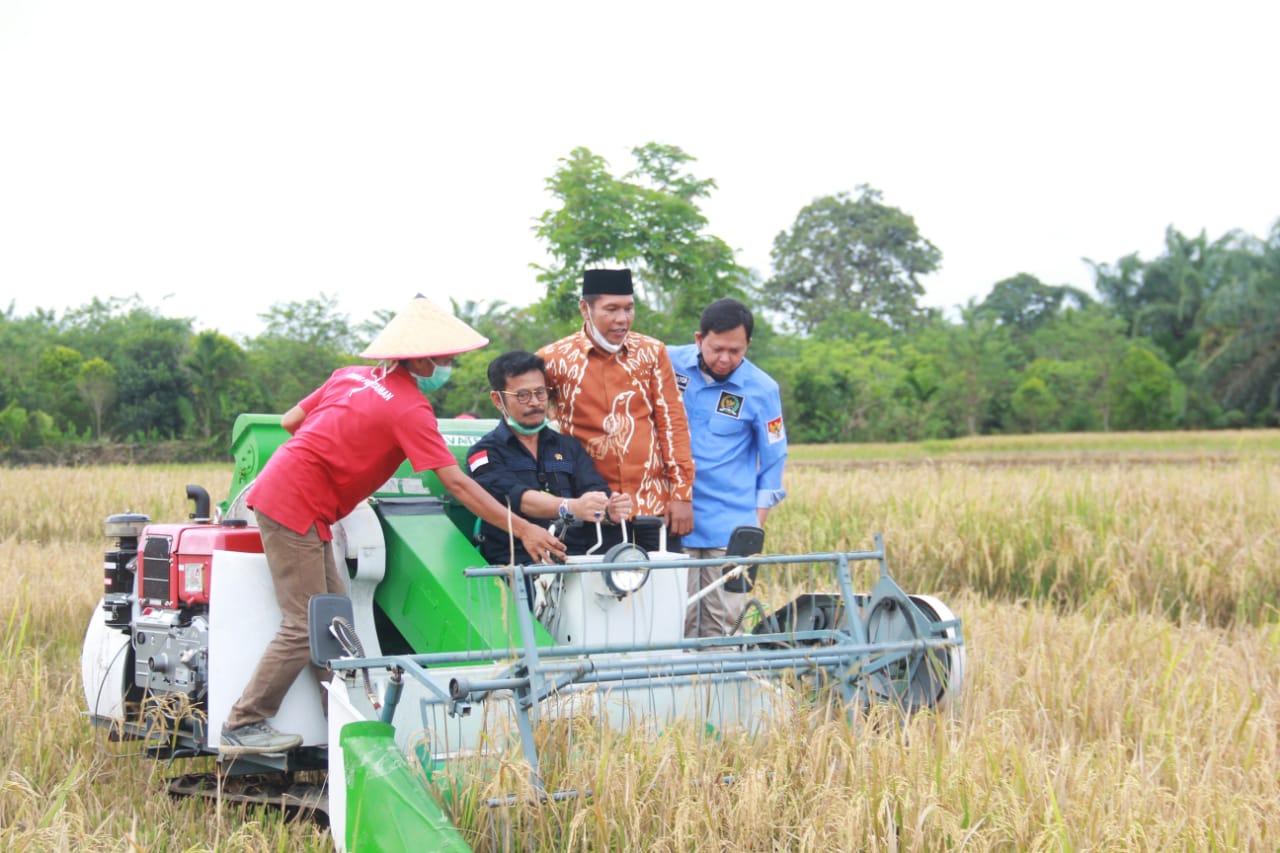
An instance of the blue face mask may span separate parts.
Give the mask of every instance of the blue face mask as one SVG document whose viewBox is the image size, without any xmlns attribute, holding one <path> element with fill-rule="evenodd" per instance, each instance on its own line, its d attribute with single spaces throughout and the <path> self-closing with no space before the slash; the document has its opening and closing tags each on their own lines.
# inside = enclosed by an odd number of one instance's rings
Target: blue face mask
<svg viewBox="0 0 1280 853">
<path fill-rule="evenodd" d="M 447 383 L 451 375 L 452 365 L 440 365 L 432 360 L 434 367 L 433 373 L 427 377 L 418 376 L 414 373 L 418 389 L 424 394 L 430 393 L 440 389 Z"/>
</svg>

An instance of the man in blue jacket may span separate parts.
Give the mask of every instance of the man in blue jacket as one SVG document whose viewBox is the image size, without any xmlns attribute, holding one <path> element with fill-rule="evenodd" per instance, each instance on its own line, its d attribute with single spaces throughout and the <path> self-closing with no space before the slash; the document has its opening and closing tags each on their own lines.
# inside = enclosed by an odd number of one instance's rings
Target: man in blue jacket
<svg viewBox="0 0 1280 853">
<path fill-rule="evenodd" d="M 668 349 L 688 416 L 695 470 L 693 489 L 693 530 L 682 539 L 687 556 L 706 558 L 723 556 L 733 529 L 740 525 L 764 526 L 769 511 L 786 496 L 781 482 L 788 448 L 777 382 L 745 358 L 754 327 L 753 315 L 747 307 L 735 299 L 724 298 L 711 303 L 702 313 L 695 343 Z M 724 636 L 740 616 L 744 595 L 720 589 L 703 598 L 686 613 L 686 636 Z M 688 592 L 691 596 L 722 574 L 719 566 L 689 572 Z"/>
</svg>

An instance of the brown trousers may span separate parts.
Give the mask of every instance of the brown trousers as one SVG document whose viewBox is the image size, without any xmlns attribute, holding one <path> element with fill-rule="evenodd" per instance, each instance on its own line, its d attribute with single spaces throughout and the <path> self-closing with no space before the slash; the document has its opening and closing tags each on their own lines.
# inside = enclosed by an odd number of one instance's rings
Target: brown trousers
<svg viewBox="0 0 1280 853">
<path fill-rule="evenodd" d="M 255 512 L 282 620 L 276 635 L 269 644 L 242 694 L 230 711 L 225 722 L 226 728 L 236 728 L 268 719 L 277 713 L 285 695 L 303 669 L 309 665 L 308 605 L 311 595 L 325 593 L 348 594 L 346 579 L 338 570 L 330 543 L 321 541 L 314 525 L 305 533 L 300 535 L 260 512 Z M 312 667 L 318 681 L 327 680 L 326 671 Z"/>
<path fill-rule="evenodd" d="M 686 610 L 685 628 L 684 633 L 686 637 L 711 637 L 726 636 L 741 614 L 747 598 L 746 594 L 729 592 L 720 587 Z M 715 566 L 698 569 L 689 568 L 687 590 L 691 597 L 706 585 L 722 577 L 722 567 Z M 726 548 L 691 548 L 685 547 L 685 556 L 699 559 L 725 556 Z"/>
</svg>

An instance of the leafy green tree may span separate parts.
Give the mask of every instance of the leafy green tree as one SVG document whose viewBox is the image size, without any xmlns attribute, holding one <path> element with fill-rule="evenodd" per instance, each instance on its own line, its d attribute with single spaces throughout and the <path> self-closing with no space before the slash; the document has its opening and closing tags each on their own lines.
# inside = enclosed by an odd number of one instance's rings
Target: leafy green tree
<svg viewBox="0 0 1280 853">
<path fill-rule="evenodd" d="M 1123 357 L 1110 378 L 1109 390 L 1112 401 L 1115 426 L 1122 430 L 1142 430 L 1167 429 L 1174 425 L 1174 396 L 1178 384 L 1173 369 L 1156 355 L 1149 346 L 1138 340 L 1129 344 Z"/>
<path fill-rule="evenodd" d="M 188 421 L 183 417 L 182 401 L 190 396 L 189 384 L 179 364 L 191 333 L 190 321 L 153 317 L 138 317 L 131 320 L 129 334 L 121 344 L 112 364 L 116 367 L 118 392 L 115 423 L 121 434 L 137 440 L 172 439 L 185 435 Z"/>
<path fill-rule="evenodd" d="M 395 317 L 396 311 L 389 309 L 379 309 L 374 311 L 370 318 L 356 325 L 352 331 L 354 343 L 351 352 L 362 352 L 367 346 L 385 327 Z"/>
<path fill-rule="evenodd" d="M 577 326 L 581 275 L 585 268 L 613 265 L 631 268 L 637 287 L 637 328 L 664 340 L 678 333 L 682 339 L 707 303 L 722 296 L 744 296 L 748 272 L 736 263 L 732 249 L 720 239 L 704 232 L 707 222 L 697 203 L 715 188 L 714 180 L 696 178 L 684 170 L 695 159 L 676 146 L 651 143 L 631 150 L 637 166 L 620 178 L 612 176 L 607 161 L 582 147 L 573 150 L 546 184 L 560 205 L 541 214 L 534 233 L 546 243 L 553 263 L 535 268 L 546 292 L 535 313 L 550 328 L 553 337 Z"/>
<path fill-rule="evenodd" d="M 1112 427 L 1112 378 L 1129 347 L 1125 321 L 1111 312 L 1106 306 L 1094 303 L 1080 310 L 1069 308 L 1037 328 L 1030 337 L 1030 349 L 1036 360 L 1033 364 L 1054 364 L 1052 372 L 1042 367 L 1040 376 L 1064 404 L 1064 429 L 1101 429 L 1109 431 Z"/>
<path fill-rule="evenodd" d="M 1034 413 L 1025 407 L 1029 403 L 1040 403 L 1036 400 L 1024 399 L 1021 404 L 1016 398 L 1011 401 L 1013 411 L 1023 427 L 1038 431 L 1095 431 L 1102 428 L 1102 419 L 1094 387 L 1098 381 L 1095 363 L 1078 360 L 1058 360 L 1036 357 L 1027 368 L 1022 384 L 1033 378 L 1042 386 L 1048 398 Z M 1034 417 L 1035 427 L 1030 426 L 1029 415 Z M 1019 405 L 1024 407 L 1020 412 Z"/>
<path fill-rule="evenodd" d="M 36 386 L 40 409 L 50 414 L 63 430 L 68 428 L 74 433 L 82 425 L 87 426 L 88 415 L 75 383 L 84 360 L 80 352 L 57 343 L 42 349 L 37 364 Z"/>
<path fill-rule="evenodd" d="M 451 300 L 451 306 L 454 314 L 491 341 L 484 351 L 490 351 L 489 360 L 500 353 L 515 349 L 534 351 L 548 341 L 534 316 L 531 308 L 514 306 L 501 300 L 493 301 Z"/>
<path fill-rule="evenodd" d="M 1014 369 L 1021 364 L 1022 358 L 1012 341 L 1009 330 L 978 310 L 971 299 L 961 311 L 961 322 L 957 324 L 935 322 L 920 332 L 918 346 L 935 356 L 943 371 L 938 405 L 946 414 L 956 432 L 972 436 L 1000 426 L 998 411 L 1016 386 Z"/>
<path fill-rule="evenodd" d="M 487 369 L 490 361 L 501 353 L 515 349 L 534 351 L 549 340 L 542 330 L 543 326 L 534 319 L 532 309 L 512 306 L 502 301 L 486 302 L 451 300 L 453 313 L 489 339 L 490 343 L 483 349 L 462 354 L 457 357 L 450 382 L 443 388 L 431 395 L 431 403 L 440 417 L 451 417 L 466 413 L 485 418 L 494 416 L 495 412 L 490 402 Z"/>
<path fill-rule="evenodd" d="M 183 412 L 190 388 L 179 362 L 192 334 L 191 318 L 165 318 L 133 296 L 127 299 L 113 298 L 104 301 L 95 297 L 89 304 L 68 312 L 63 317 L 63 342 L 89 358 L 100 357 L 116 368 L 117 399 L 109 422 L 102 428 L 137 441 L 185 436 L 189 420 Z"/>
<path fill-rule="evenodd" d="M 220 432 L 228 431 L 237 412 L 230 409 L 235 379 L 243 378 L 248 360 L 246 354 L 236 342 L 213 330 L 206 330 L 195 336 L 182 360 L 190 384 L 193 415 L 202 437 L 208 440 L 216 430 Z"/>
<path fill-rule="evenodd" d="M 538 238 L 546 242 L 554 263 L 546 267 L 534 265 L 538 272 L 537 280 L 547 288 L 540 307 L 549 320 L 572 321 L 576 316 L 580 290 L 578 283 L 583 269 L 611 262 L 629 266 L 638 260 L 639 252 L 633 244 L 632 206 L 637 188 L 614 177 L 606 160 L 580 146 L 560 161 L 556 171 L 546 182 L 548 190 L 559 203 L 559 208 L 544 211 L 534 229 Z"/>
<path fill-rule="evenodd" d="M 307 300 L 274 303 L 257 317 L 264 323 L 264 336 L 289 339 L 312 348 L 341 354 L 351 352 L 354 344 L 352 327 L 348 315 L 338 311 L 336 297 L 321 292 L 318 296 Z"/>
<path fill-rule="evenodd" d="M 793 338 L 775 341 L 774 353 L 760 364 L 779 384 L 787 419 L 788 438 L 797 442 L 842 442 L 864 440 L 891 440 L 894 436 L 886 425 L 891 423 L 896 391 L 904 384 L 905 371 L 900 355 L 889 341 L 861 337 L 851 341 L 821 341 L 810 338 Z"/>
<path fill-rule="evenodd" d="M 826 316 L 807 334 L 821 340 L 847 340 L 863 335 L 873 339 L 884 339 L 892 341 L 900 341 L 906 338 L 902 330 L 898 329 L 881 319 L 860 311 L 834 309 Z"/>
<path fill-rule="evenodd" d="M 1037 376 L 1029 376 L 1021 383 L 1012 396 L 1012 407 L 1014 412 L 1025 424 L 1029 432 L 1035 433 L 1041 431 L 1043 425 L 1056 415 L 1061 405 L 1043 380 Z"/>
<path fill-rule="evenodd" d="M 1020 274 L 996 283 L 989 294 L 978 306 L 978 311 L 1006 327 L 1017 337 L 1028 335 L 1054 318 L 1067 306 L 1081 308 L 1092 303 L 1092 298 L 1080 290 L 1067 286 L 1053 286 L 1044 284 L 1035 276 L 1025 273 Z"/>
<path fill-rule="evenodd" d="M 17 317 L 12 303 L 0 315 L 0 408 L 15 403 L 23 407 L 39 407 L 37 383 L 39 354 L 47 347 L 57 341 L 58 329 L 55 314 L 39 308 L 28 317 Z"/>
<path fill-rule="evenodd" d="M 803 332 L 812 333 L 828 318 L 845 312 L 864 313 L 900 329 L 911 327 L 923 313 L 917 301 L 924 291 L 919 278 L 938 269 L 942 253 L 920 234 L 912 216 L 882 202 L 880 191 L 861 184 L 857 198 L 844 193 L 819 198 L 801 210 L 791 229 L 776 236 L 771 253 L 774 273 L 762 288 L 769 307 L 785 313 Z"/>
<path fill-rule="evenodd" d="M 97 439 L 102 440 L 102 422 L 103 414 L 116 398 L 116 371 L 112 365 L 100 357 L 95 357 L 81 363 L 75 383 L 77 389 L 88 405 L 92 414 L 94 434 Z"/>
<path fill-rule="evenodd" d="M 301 302 L 276 303 L 259 316 L 264 322 L 264 332 L 246 343 L 250 366 L 263 406 L 272 411 L 285 412 L 326 380 L 333 371 L 354 359 L 349 353 L 354 345 L 354 338 L 347 314 L 338 312 L 335 298 L 322 293 L 317 297 Z"/>
<path fill-rule="evenodd" d="M 95 296 L 88 304 L 66 311 L 56 329 L 61 343 L 78 351 L 87 358 L 100 357 L 114 363 L 125 344 L 137 333 L 146 333 L 155 323 L 173 322 L 143 303 L 137 294 L 126 298 L 112 297 L 105 300 Z M 190 331 L 190 320 L 178 320 L 179 327 Z"/>
<path fill-rule="evenodd" d="M 450 382 L 441 389 L 429 395 L 429 399 L 438 417 L 456 417 L 460 415 L 470 415 L 481 418 L 496 417 L 495 410 L 489 401 L 489 388 L 487 376 L 487 368 L 490 360 L 500 354 L 494 349 L 486 348 L 481 350 L 462 354 L 456 358 Z"/>
<path fill-rule="evenodd" d="M 922 353 L 913 345 L 907 344 L 902 347 L 901 362 L 904 368 L 900 384 L 894 394 L 896 405 L 885 422 L 891 440 L 906 440 L 910 441 L 942 437 L 947 433 L 939 415 L 940 392 L 945 381 L 942 370 L 935 355 Z"/>
<path fill-rule="evenodd" d="M 57 443 L 61 436 L 51 415 L 41 410 L 29 410 L 12 403 L 0 412 L 0 451 L 8 452 L 17 449 L 33 449 Z"/>
<path fill-rule="evenodd" d="M 8 452 L 23 446 L 27 428 L 28 420 L 27 410 L 16 403 L 10 402 L 0 413 L 0 451 Z"/>
</svg>

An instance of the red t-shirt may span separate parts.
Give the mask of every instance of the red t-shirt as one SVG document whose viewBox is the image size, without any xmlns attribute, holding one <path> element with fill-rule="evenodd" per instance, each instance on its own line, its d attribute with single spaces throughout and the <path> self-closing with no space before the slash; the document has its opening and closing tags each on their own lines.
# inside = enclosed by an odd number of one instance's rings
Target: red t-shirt
<svg viewBox="0 0 1280 853">
<path fill-rule="evenodd" d="M 251 487 L 246 504 L 302 535 L 315 524 L 323 541 L 331 540 L 330 526 L 383 485 L 407 457 L 415 471 L 433 470 L 457 464 L 441 436 L 433 410 L 408 371 L 400 367 L 378 380 L 372 367 L 341 367 L 299 404 L 307 415 L 294 435 L 275 452 Z"/>
</svg>

